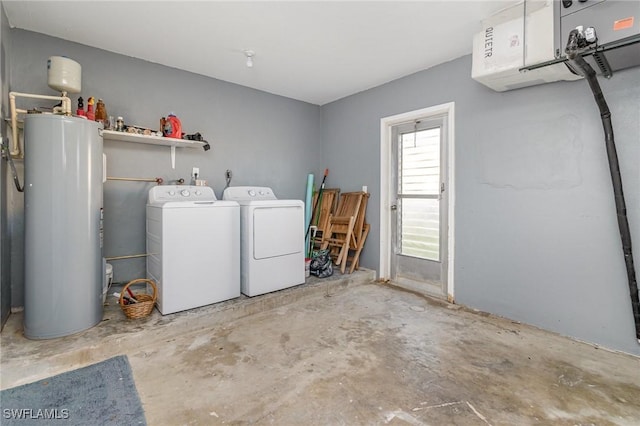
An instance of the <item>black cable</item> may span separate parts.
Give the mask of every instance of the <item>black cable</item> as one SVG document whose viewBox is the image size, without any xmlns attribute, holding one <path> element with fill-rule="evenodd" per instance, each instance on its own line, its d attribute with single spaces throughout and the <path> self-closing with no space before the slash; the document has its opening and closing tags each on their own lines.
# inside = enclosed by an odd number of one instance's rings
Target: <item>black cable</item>
<svg viewBox="0 0 640 426">
<path fill-rule="evenodd" d="M 605 136 L 605 143 L 614 193 L 618 224 L 622 245 L 627 275 L 636 333 L 636 337 L 640 344 L 640 300 L 633 258 L 631 236 L 627 215 L 622 183 L 611 118 L 611 114 L 597 79 L 596 73 L 580 54 L 581 42 L 581 35 L 576 29 L 570 33 L 565 51 L 570 62 L 579 73 L 585 77 L 593 93 L 597 105 L 599 109 Z"/>
<path fill-rule="evenodd" d="M 232 177 L 231 170 L 227 170 L 225 173 L 225 175 L 226 185 L 224 189 L 227 189 L 230 185 Z"/>
</svg>

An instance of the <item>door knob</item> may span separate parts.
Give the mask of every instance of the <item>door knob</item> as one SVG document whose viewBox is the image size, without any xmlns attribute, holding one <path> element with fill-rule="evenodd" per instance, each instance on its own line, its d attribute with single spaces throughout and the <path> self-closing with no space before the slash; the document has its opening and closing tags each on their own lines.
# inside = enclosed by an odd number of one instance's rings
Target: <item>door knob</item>
<svg viewBox="0 0 640 426">
<path fill-rule="evenodd" d="M 397 211 L 397 206 L 396 204 L 392 204 L 390 207 L 390 209 L 395 211 L 396 209 Z"/>
</svg>

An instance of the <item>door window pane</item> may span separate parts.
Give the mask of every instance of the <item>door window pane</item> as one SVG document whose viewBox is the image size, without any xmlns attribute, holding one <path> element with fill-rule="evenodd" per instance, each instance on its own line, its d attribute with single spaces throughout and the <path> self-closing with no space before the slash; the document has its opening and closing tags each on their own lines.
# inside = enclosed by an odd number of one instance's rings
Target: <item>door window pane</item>
<svg viewBox="0 0 640 426">
<path fill-rule="evenodd" d="M 436 261 L 440 261 L 440 235 L 439 212 L 440 208 L 438 199 L 422 199 L 402 198 L 399 203 L 400 217 L 400 227 L 399 231 L 400 239 L 400 254 Z"/>
<path fill-rule="evenodd" d="M 439 194 L 440 184 L 440 127 L 436 128 L 407 133 L 402 134 L 400 143 L 399 162 L 399 184 L 398 193 L 404 195 L 435 195 Z"/>
</svg>

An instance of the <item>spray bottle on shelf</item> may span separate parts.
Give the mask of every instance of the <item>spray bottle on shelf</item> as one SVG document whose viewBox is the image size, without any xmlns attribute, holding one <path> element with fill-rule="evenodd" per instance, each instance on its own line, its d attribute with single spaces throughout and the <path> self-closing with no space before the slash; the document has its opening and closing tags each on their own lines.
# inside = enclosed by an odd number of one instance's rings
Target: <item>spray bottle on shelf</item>
<svg viewBox="0 0 640 426">
<path fill-rule="evenodd" d="M 88 119 L 94 121 L 95 119 L 95 115 L 93 107 L 94 103 L 94 99 L 93 97 L 89 97 L 87 101 L 87 108 L 86 115 Z"/>
<path fill-rule="evenodd" d="M 78 107 L 76 113 L 77 116 L 86 116 L 84 109 L 83 97 L 79 97 L 78 100 Z"/>
</svg>

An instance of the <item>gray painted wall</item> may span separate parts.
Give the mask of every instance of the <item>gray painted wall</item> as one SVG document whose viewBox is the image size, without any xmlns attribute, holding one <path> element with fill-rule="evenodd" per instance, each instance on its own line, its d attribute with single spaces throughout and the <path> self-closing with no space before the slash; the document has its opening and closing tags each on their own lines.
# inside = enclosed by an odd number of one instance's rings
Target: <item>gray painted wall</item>
<svg viewBox="0 0 640 426">
<path fill-rule="evenodd" d="M 331 181 L 346 189 L 358 190 L 365 183 L 372 193 L 368 215 L 372 230 L 362 255 L 363 266 L 377 268 L 379 263 L 380 118 L 454 101 L 456 116 L 455 298 L 458 303 L 640 356 L 640 346 L 636 341 L 625 270 L 599 113 L 586 82 L 562 82 L 501 93 L 495 92 L 471 80 L 471 57 L 467 56 L 323 106 L 323 145 L 325 166 L 331 169 Z M 640 264 L 640 68 L 618 72 L 610 81 L 602 79 L 601 84 L 612 113 L 632 235 L 636 248 L 634 262 Z"/>
<path fill-rule="evenodd" d="M 232 185 L 262 185 L 272 187 L 279 198 L 304 199 L 307 173 L 318 173 L 320 152 L 320 112 L 317 106 L 163 66 L 14 28 L 12 32 L 13 48 L 11 90 L 33 93 L 56 94 L 47 85 L 46 63 L 49 56 L 60 55 L 72 58 L 82 65 L 82 95 L 85 100 L 90 96 L 104 99 L 109 115 L 123 116 L 126 123 L 155 128 L 159 127 L 159 119 L 173 110 L 180 119 L 185 133 L 200 132 L 213 148 L 206 153 L 202 149 L 178 148 L 175 171 L 171 169 L 169 148 L 119 142 L 105 142 L 105 152 L 108 158 L 107 175 L 119 177 L 162 177 L 165 182 L 183 177 L 189 182 L 192 167 L 199 167 L 201 175 L 221 198 L 225 184 L 224 173 L 227 168 L 233 171 Z M 153 184 L 109 181 L 104 186 L 105 247 L 104 253 L 106 257 L 145 253 L 145 205 L 148 191 Z M 145 259 L 113 261 L 115 282 L 146 276 Z M 23 302 L 23 281 L 21 272 L 15 272 L 13 278 L 13 306 L 20 306 Z M 21 219 L 16 218 L 18 228 L 22 225 Z M 73 95 L 75 111 L 77 95 Z"/>
<path fill-rule="evenodd" d="M 640 355 L 640 347 L 636 344 L 601 129 L 597 110 L 585 82 L 558 83 L 503 93 L 495 93 L 470 79 L 471 57 L 465 57 L 335 102 L 322 108 L 169 68 L 21 30 L 12 30 L 12 43 L 16 53 L 11 62 L 11 89 L 49 94 L 44 63 L 49 55 L 67 55 L 83 64 L 83 96 L 104 97 L 110 115 L 123 115 L 129 123 L 155 127 L 159 117 L 175 110 L 188 133 L 199 131 L 212 143 L 213 151 L 179 149 L 176 170 L 170 170 L 168 149 L 115 142 L 105 143 L 109 176 L 163 177 L 167 180 L 189 176 L 192 166 L 200 167 L 202 175 L 220 196 L 226 168 L 234 170 L 234 185 L 258 183 L 273 186 L 280 198 L 303 198 L 305 174 L 331 168 L 327 186 L 349 191 L 368 185 L 371 196 L 367 219 L 373 227 L 362 257 L 362 266 L 377 269 L 379 262 L 379 147 L 380 118 L 452 101 L 456 101 L 456 300 L 463 304 L 622 351 Z M 640 69 L 621 71 L 602 85 L 612 110 L 633 237 L 637 247 L 640 243 L 639 113 Z M 144 252 L 144 201 L 149 184 L 108 182 L 105 187 L 106 256 Z M 144 275 L 144 260 L 114 263 L 116 282 Z M 13 271 L 14 305 L 22 304 L 20 273 Z"/>
<path fill-rule="evenodd" d="M 8 212 L 8 192 L 12 188 L 8 185 L 13 185 L 10 175 L 8 164 L 3 158 L 0 162 L 0 196 L 0 329 L 4 324 L 10 313 L 11 301 L 10 266 L 10 237 L 7 214 Z M 9 56 L 7 53 L 9 42 L 9 27 L 7 18 L 3 7 L 0 3 L 0 83 L 2 87 L 2 100 L 0 106 L 0 117 L 8 117 L 8 91 L 9 71 L 8 60 Z M 5 120 L 0 120 L 0 134 L 2 138 L 7 138 L 7 126 Z"/>
</svg>

